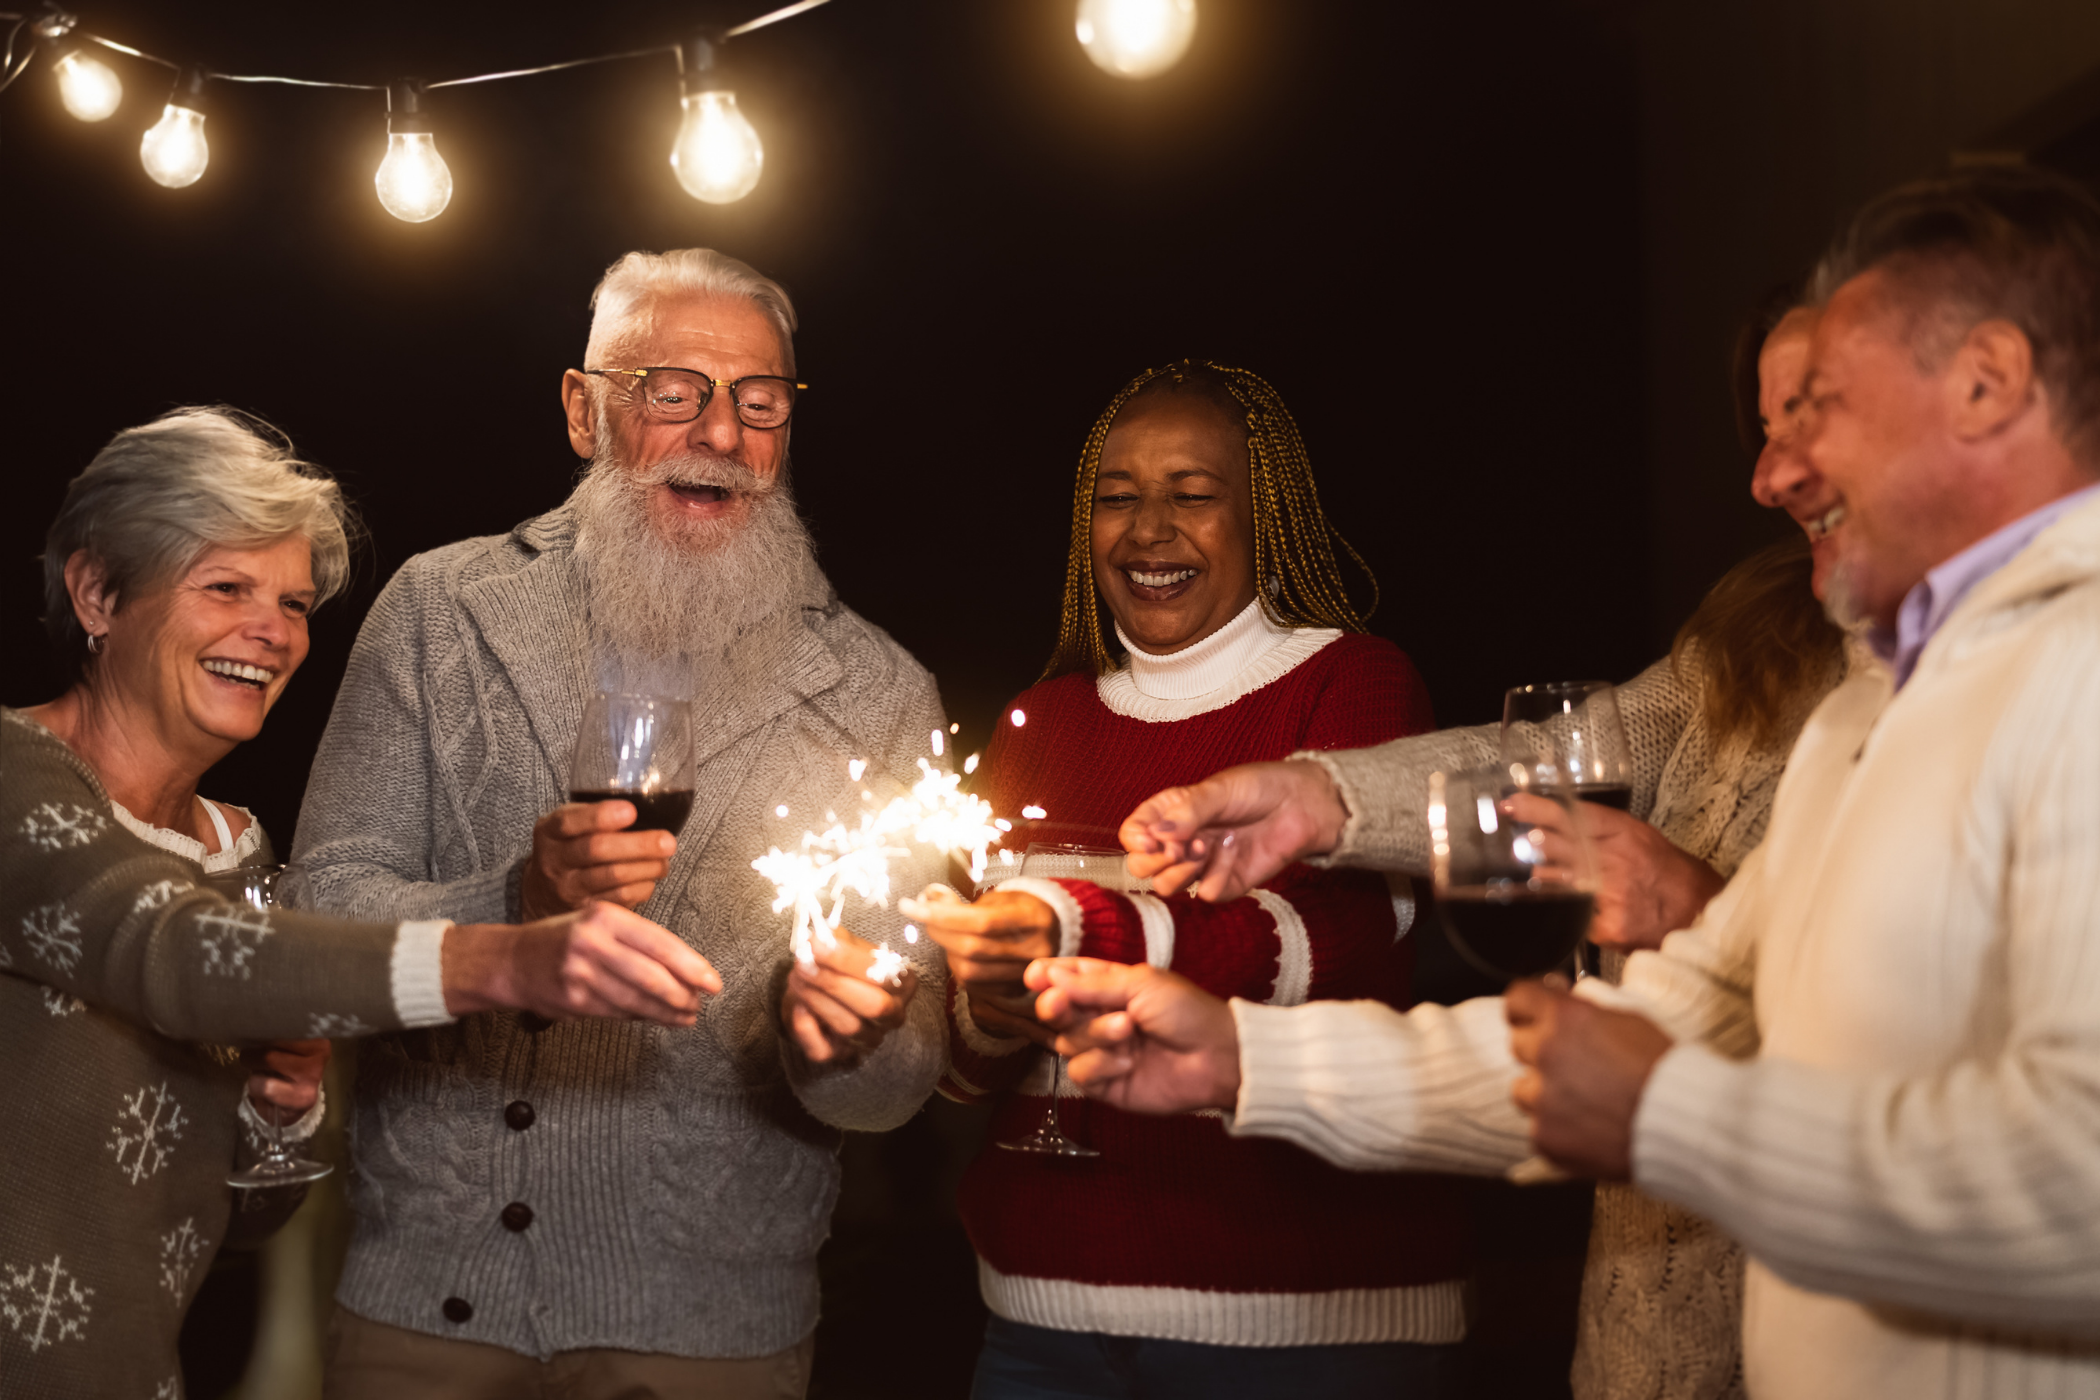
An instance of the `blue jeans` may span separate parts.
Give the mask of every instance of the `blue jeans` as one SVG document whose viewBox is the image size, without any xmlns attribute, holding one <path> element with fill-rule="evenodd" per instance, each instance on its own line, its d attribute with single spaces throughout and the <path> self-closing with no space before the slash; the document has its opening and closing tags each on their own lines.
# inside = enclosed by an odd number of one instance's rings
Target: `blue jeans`
<svg viewBox="0 0 2100 1400">
<path fill-rule="evenodd" d="M 972 1400 L 1315 1400 L 1456 1400 L 1461 1391 L 1462 1349 L 1459 1345 L 1395 1343 L 1277 1347 L 1237 1347 L 1045 1329 L 992 1316 L 971 1389 Z"/>
</svg>

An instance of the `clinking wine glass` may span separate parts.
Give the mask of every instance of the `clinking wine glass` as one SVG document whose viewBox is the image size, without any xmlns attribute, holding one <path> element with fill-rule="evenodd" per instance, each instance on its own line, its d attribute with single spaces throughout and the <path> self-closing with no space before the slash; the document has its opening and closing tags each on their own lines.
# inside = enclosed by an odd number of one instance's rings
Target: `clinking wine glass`
<svg viewBox="0 0 2100 1400">
<path fill-rule="evenodd" d="M 303 1157 L 282 1139 L 283 1111 L 273 1103 L 260 1112 L 269 1129 L 265 1153 L 251 1166 L 228 1175 L 227 1184 L 237 1189 L 255 1189 L 308 1183 L 332 1174 L 333 1166 Z M 280 865 L 246 866 L 205 876 L 205 883 L 237 903 L 264 914 L 277 905 L 276 889 L 285 868 Z"/>
<path fill-rule="evenodd" d="M 637 815 L 629 831 L 662 830 L 677 835 L 689 816 L 694 799 L 695 765 L 690 702 L 676 697 L 601 691 L 587 704 L 579 728 L 568 784 L 569 800 L 585 804 L 621 799 L 634 805 Z"/>
<path fill-rule="evenodd" d="M 1017 874 L 1032 878 L 1085 879 L 1109 889 L 1128 890 L 1143 888 L 1143 882 L 1132 880 L 1124 866 L 1124 852 L 1119 848 L 1070 844 L 1030 843 Z M 1061 1090 L 1064 1080 L 1064 1056 L 1053 1055 L 1052 1083 L 1043 1118 L 1033 1130 L 1018 1140 L 999 1140 L 996 1145 L 1009 1151 L 1073 1158 L 1099 1157 L 1099 1152 L 1067 1136 L 1061 1128 Z"/>
<path fill-rule="evenodd" d="M 1613 685 L 1599 681 L 1538 684 L 1513 688 L 1506 692 L 1499 753 L 1504 762 L 1535 766 L 1546 784 L 1574 787 L 1577 798 L 1625 811 L 1630 807 L 1633 780 L 1630 752 Z"/>
<path fill-rule="evenodd" d="M 1582 940 L 1594 910 L 1596 883 L 1595 863 L 1577 790 L 1547 765 L 1507 763 L 1498 767 L 1431 774 L 1427 808 L 1437 912 L 1455 950 L 1469 963 L 1489 975 L 1509 979 L 1541 976 L 1565 965 Z M 1546 799 L 1559 807 L 1561 819 L 1547 826 L 1520 820 L 1511 812 L 1509 799 L 1520 794 Z"/>
<path fill-rule="evenodd" d="M 1535 765 L 1547 782 L 1571 785 L 1577 798 L 1625 811 L 1631 807 L 1633 764 L 1613 686 L 1603 681 L 1543 683 L 1507 690 L 1499 750 L 1503 761 Z M 1574 965 L 1577 978 L 1593 973 L 1595 945 L 1583 945 Z"/>
</svg>

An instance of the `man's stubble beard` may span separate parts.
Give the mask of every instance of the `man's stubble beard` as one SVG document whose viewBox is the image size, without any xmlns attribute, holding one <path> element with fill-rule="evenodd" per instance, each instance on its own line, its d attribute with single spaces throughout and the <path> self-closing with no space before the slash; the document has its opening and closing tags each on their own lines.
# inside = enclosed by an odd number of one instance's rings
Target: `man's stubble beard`
<svg viewBox="0 0 2100 1400">
<path fill-rule="evenodd" d="M 713 670 L 739 634 L 782 607 L 799 606 L 817 572 L 812 541 L 795 505 L 785 462 L 769 481 L 732 459 L 686 454 L 640 468 L 624 467 L 602 429 L 597 451 L 570 499 L 579 524 L 575 549 L 584 579 L 592 633 L 600 653 L 601 683 L 609 688 L 689 695 L 695 693 L 696 669 Z M 720 486 L 732 492 L 736 509 L 714 519 L 677 521 L 669 531 L 652 516 L 650 498 L 660 486 L 672 482 Z"/>
</svg>

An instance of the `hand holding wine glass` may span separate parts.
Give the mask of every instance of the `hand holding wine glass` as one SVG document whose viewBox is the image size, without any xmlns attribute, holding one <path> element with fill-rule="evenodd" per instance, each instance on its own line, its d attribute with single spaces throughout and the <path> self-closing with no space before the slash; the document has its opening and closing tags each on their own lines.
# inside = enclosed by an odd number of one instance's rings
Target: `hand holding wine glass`
<svg viewBox="0 0 2100 1400">
<path fill-rule="evenodd" d="M 581 719 L 569 782 L 570 801 L 535 823 L 532 852 L 521 883 L 521 912 L 528 921 L 574 910 L 592 898 L 634 909 L 646 900 L 666 873 L 676 849 L 676 836 L 690 812 L 695 778 L 690 703 L 676 698 L 605 692 L 593 697 Z"/>
</svg>

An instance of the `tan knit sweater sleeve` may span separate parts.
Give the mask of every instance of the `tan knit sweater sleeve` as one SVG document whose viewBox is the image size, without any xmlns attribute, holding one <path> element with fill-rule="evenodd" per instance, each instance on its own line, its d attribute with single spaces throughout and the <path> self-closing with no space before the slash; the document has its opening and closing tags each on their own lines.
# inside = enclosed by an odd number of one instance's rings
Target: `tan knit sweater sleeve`
<svg viewBox="0 0 2100 1400">
<path fill-rule="evenodd" d="M 402 1028 L 393 992 L 393 960 L 400 933 L 395 925 L 365 924 L 281 910 L 261 911 L 234 904 L 202 884 L 197 866 L 139 840 L 114 819 L 107 795 L 86 765 L 39 725 L 11 712 L 0 715 L 0 971 L 38 982 L 178 1039 L 234 1041 L 353 1035 Z"/>
<path fill-rule="evenodd" d="M 1429 775 L 1494 763 L 1500 750 L 1500 725 L 1488 724 L 1415 735 L 1369 749 L 1295 753 L 1292 757 L 1319 762 L 1333 778 L 1350 814 L 1339 847 L 1315 865 L 1344 865 L 1428 875 L 1429 863 L 1425 809 Z M 1646 819 L 1653 807 L 1665 767 L 1697 709 L 1697 690 L 1683 682 L 1665 657 L 1616 690 L 1634 769 L 1633 815 Z"/>
</svg>

